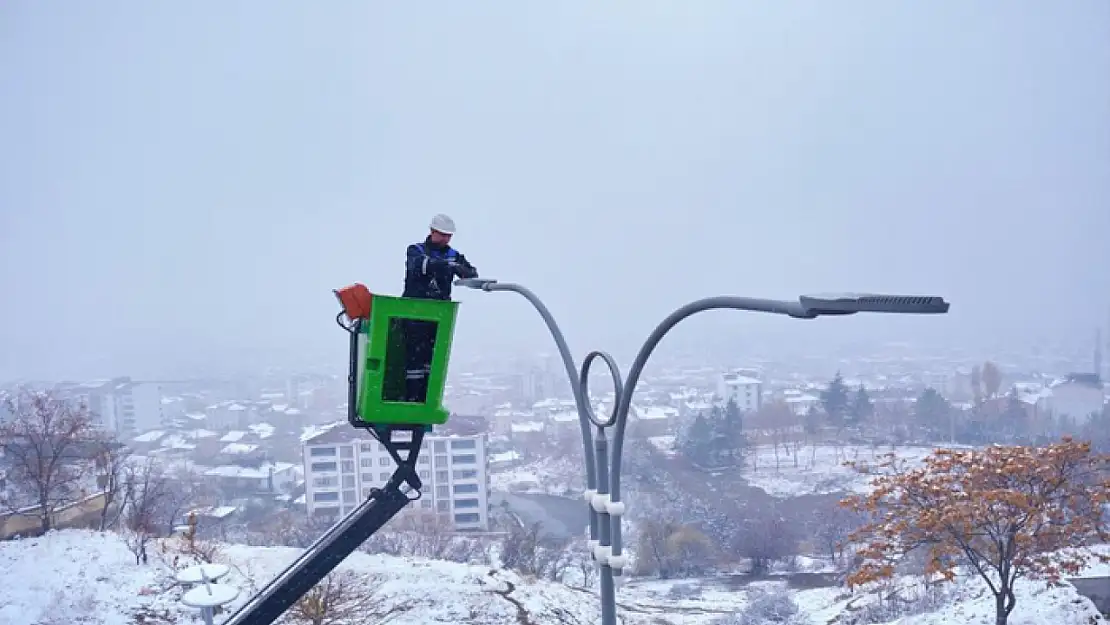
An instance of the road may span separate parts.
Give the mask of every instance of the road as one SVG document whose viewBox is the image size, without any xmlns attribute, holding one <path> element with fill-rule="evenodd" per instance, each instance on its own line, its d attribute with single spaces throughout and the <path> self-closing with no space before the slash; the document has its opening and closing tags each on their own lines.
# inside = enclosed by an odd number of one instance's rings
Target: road
<svg viewBox="0 0 1110 625">
<path fill-rule="evenodd" d="M 527 524 L 541 522 L 541 533 L 556 539 L 565 539 L 582 535 L 585 531 L 588 521 L 585 500 L 550 495 L 514 493 L 495 491 L 491 493 L 491 504 L 496 507 L 501 506 L 502 502 L 507 502 L 511 511 L 517 515 Z"/>
</svg>

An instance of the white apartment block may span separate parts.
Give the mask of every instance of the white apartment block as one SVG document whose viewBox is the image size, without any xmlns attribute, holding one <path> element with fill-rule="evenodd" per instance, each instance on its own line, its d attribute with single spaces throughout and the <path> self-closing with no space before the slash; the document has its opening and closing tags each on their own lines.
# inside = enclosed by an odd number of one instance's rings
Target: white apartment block
<svg viewBox="0 0 1110 625">
<path fill-rule="evenodd" d="M 341 424 L 304 441 L 303 450 L 307 513 L 313 516 L 335 517 L 347 514 L 368 497 L 372 488 L 384 486 L 396 468 L 394 460 L 379 442 Z M 411 504 L 416 510 L 449 518 L 455 529 L 461 531 L 489 531 L 489 495 L 490 489 L 486 436 L 425 436 L 417 467 L 423 486 L 421 498 Z"/>
<path fill-rule="evenodd" d="M 718 394 L 726 404 L 730 400 L 735 401 L 740 411 L 749 413 L 758 411 L 762 405 L 762 381 L 753 375 L 756 372 L 741 370 L 723 374 L 720 378 L 718 385 Z"/>
<path fill-rule="evenodd" d="M 56 390 L 61 397 L 84 404 L 88 409 L 90 418 L 95 426 L 124 438 L 129 438 L 139 433 L 164 426 L 166 422 L 163 412 L 161 387 L 156 383 L 134 382 L 128 377 L 121 377 L 108 380 L 101 380 L 77 384 L 62 384 Z"/>
</svg>

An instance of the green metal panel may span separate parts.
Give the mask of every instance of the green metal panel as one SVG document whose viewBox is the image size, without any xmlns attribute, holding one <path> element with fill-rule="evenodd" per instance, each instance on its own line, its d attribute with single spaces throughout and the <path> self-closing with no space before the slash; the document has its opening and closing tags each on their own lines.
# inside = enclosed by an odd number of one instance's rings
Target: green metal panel
<svg viewBox="0 0 1110 625">
<path fill-rule="evenodd" d="M 450 301 L 396 297 L 374 294 L 369 322 L 362 325 L 366 337 L 360 337 L 358 384 L 358 418 L 369 424 L 397 424 L 436 425 L 446 423 L 449 414 L 442 404 L 458 306 L 458 302 Z M 400 330 L 407 319 L 435 323 L 434 344 L 430 361 L 426 398 L 423 403 L 403 401 L 405 389 L 406 350 L 404 333 Z"/>
</svg>

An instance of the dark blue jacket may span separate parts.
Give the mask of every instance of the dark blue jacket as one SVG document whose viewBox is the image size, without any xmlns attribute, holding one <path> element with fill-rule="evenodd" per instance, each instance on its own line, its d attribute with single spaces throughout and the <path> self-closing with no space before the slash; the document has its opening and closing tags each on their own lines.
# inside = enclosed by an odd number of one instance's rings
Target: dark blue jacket
<svg viewBox="0 0 1110 625">
<path fill-rule="evenodd" d="M 406 271 L 403 297 L 449 300 L 451 296 L 452 281 L 455 277 L 466 278 L 478 277 L 477 269 L 467 261 L 464 255 L 448 245 L 438 247 L 427 238 L 424 242 L 410 245 L 407 250 Z"/>
</svg>

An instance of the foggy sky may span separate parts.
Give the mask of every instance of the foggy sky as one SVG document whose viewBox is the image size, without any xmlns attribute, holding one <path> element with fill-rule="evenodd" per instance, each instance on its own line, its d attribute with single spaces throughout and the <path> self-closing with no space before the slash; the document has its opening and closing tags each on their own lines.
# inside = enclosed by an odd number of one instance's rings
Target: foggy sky
<svg viewBox="0 0 1110 625">
<path fill-rule="evenodd" d="M 0 377 L 176 376 L 257 365 L 344 362 L 345 338 L 335 325 L 332 289 L 357 280 L 380 292 L 400 294 L 405 246 L 423 238 L 430 215 L 446 211 L 460 226 L 454 242 L 486 276 L 528 284 L 550 304 L 578 354 L 602 346 L 626 355 L 675 306 L 705 295 L 793 296 L 799 292 L 857 290 L 939 293 L 954 303 L 948 318 L 859 317 L 806 322 L 721 312 L 686 323 L 671 340 L 679 343 L 726 336 L 743 348 L 746 333 L 802 346 L 873 337 L 982 345 L 1061 335 L 1090 336 L 1110 311 L 1110 5 L 1102 0 L 1058 2 L 568 2 L 37 2 L 15 0 L 0 7 Z M 464 292 L 456 352 L 465 355 L 552 348 L 538 317 L 516 295 Z"/>
</svg>

